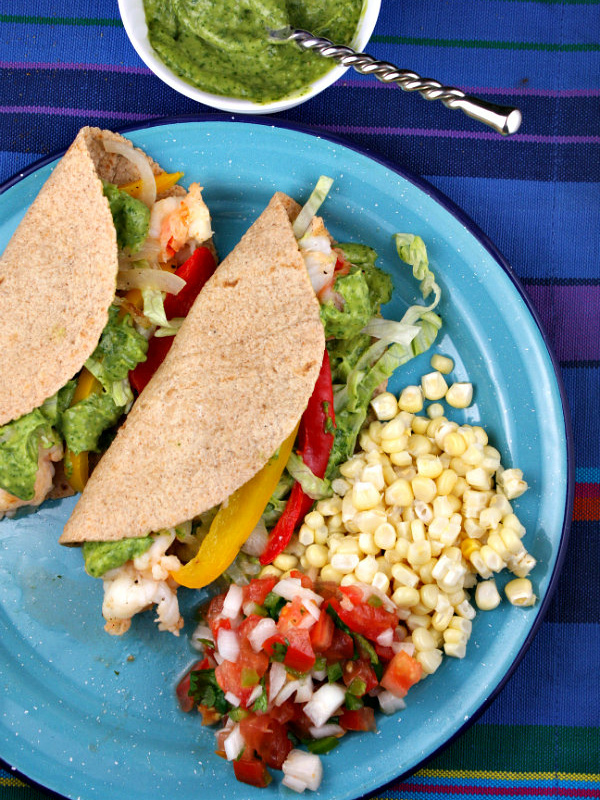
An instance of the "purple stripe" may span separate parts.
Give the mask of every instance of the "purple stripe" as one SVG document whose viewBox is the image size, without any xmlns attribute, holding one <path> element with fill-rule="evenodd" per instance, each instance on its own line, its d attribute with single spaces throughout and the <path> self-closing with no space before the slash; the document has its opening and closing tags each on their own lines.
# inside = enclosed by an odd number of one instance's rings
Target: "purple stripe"
<svg viewBox="0 0 600 800">
<path fill-rule="evenodd" d="M 468 94 L 479 95 L 506 95 L 552 97 L 566 98 L 575 97 L 600 97 L 600 89 L 576 89 L 558 90 L 521 87 L 517 88 L 509 87 L 472 87 L 460 86 L 461 90 Z M 388 84 L 372 78 L 359 79 L 355 78 L 342 78 L 338 84 L 350 87 L 387 88 L 397 88 L 394 83 Z"/>
<path fill-rule="evenodd" d="M 591 361 L 600 359 L 600 286 L 575 286 L 531 285 L 526 287 L 528 293 L 537 309 L 559 359 L 571 361 Z"/>
<path fill-rule="evenodd" d="M 135 121 L 141 121 L 161 116 L 157 114 L 149 114 L 125 112 L 118 112 L 71 108 L 59 108 L 39 106 L 0 106 L 0 113 L 10 114 L 14 113 L 33 114 L 44 114 L 60 116 L 69 116 L 74 117 L 78 116 L 107 119 L 121 119 Z"/>
<path fill-rule="evenodd" d="M 314 126 L 335 133 L 396 135 L 403 136 L 409 135 L 426 137 L 464 139 L 497 140 L 499 135 L 495 133 L 480 131 L 437 130 L 433 129 L 381 127 L 326 125 Z M 600 143 L 600 136 L 547 136 L 532 134 L 512 134 L 509 141 L 542 144 L 595 144 Z"/>
<path fill-rule="evenodd" d="M 11 61 L 7 62 L 0 61 L 0 68 L 7 69 L 23 69 L 30 70 L 34 69 L 47 70 L 72 70 L 93 71 L 110 72 L 130 74 L 152 74 L 152 71 L 146 67 L 131 67 L 119 65 L 103 64 L 56 63 L 48 62 L 15 62 Z"/>
</svg>

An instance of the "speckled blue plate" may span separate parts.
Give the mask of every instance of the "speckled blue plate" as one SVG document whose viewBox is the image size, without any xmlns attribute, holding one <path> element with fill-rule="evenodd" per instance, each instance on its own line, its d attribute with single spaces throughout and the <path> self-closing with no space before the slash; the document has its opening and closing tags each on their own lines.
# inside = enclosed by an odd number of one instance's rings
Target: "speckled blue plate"
<svg viewBox="0 0 600 800">
<path fill-rule="evenodd" d="M 439 671 L 411 690 L 405 712 L 392 718 L 379 717 L 377 734 L 349 735 L 325 760 L 325 777 L 317 796 L 339 800 L 358 797 L 415 768 L 459 732 L 503 684 L 530 641 L 549 598 L 565 550 L 571 499 L 570 441 L 562 391 L 538 322 L 507 264 L 469 220 L 430 186 L 339 142 L 267 121 L 211 117 L 206 119 L 174 120 L 129 132 L 132 139 L 168 169 L 184 169 L 186 181 L 200 180 L 213 215 L 217 246 L 226 255 L 277 189 L 304 201 L 321 173 L 336 180 L 323 211 L 328 227 L 336 238 L 368 243 L 380 253 L 380 264 L 395 277 L 395 294 L 385 315 L 398 315 L 416 296 L 416 286 L 401 267 L 390 238 L 398 231 L 421 234 L 445 296 L 440 309 L 445 324 L 437 348 L 456 359 L 455 377 L 475 383 L 475 404 L 459 418 L 484 424 L 507 465 L 522 467 L 531 488 L 515 505 L 528 530 L 526 545 L 539 562 L 531 578 L 540 601 L 535 608 L 517 609 L 507 604 L 476 618 L 465 660 L 446 659 Z M 243 800 L 288 792 L 276 781 L 265 791 L 235 782 L 232 767 L 214 755 L 213 732 L 201 727 L 198 715 L 179 712 L 174 693 L 175 680 L 194 659 L 185 634 L 179 638 L 157 631 L 151 613 L 136 620 L 127 636 L 114 639 L 103 632 L 101 582 L 86 576 L 78 550 L 58 546 L 57 539 L 74 503 L 73 499 L 46 503 L 40 511 L 0 522 L 0 757 L 28 778 L 69 798 L 124 800 L 209 798 Z M 0 198 L 0 247 L 5 243 L 53 167 L 54 161 L 37 166 L 8 184 Z M 427 354 L 412 362 L 394 380 L 396 389 L 429 369 Z M 199 596 L 181 591 L 182 605 L 189 618 Z"/>
</svg>

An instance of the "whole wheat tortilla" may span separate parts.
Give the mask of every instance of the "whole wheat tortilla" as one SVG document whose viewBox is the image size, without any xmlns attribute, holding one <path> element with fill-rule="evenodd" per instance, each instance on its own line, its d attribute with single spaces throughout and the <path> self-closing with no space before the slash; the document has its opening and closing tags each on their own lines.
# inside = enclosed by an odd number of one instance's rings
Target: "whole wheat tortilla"
<svg viewBox="0 0 600 800">
<path fill-rule="evenodd" d="M 204 287 L 181 328 L 168 355 L 132 409 L 114 441 L 94 471 L 59 540 L 62 544 L 96 540 L 109 541 L 141 536 L 180 524 L 225 500 L 260 469 L 293 430 L 309 400 L 320 369 L 324 348 L 324 333 L 317 300 L 291 227 L 288 215 L 297 213 L 297 206 L 284 195 L 278 193 Z"/>
<path fill-rule="evenodd" d="M 126 158 L 105 152 L 102 142 L 107 139 L 129 142 L 117 134 L 90 127 L 82 129 L 41 190 L 15 232 L 0 259 L 0 426 L 40 406 L 78 372 L 95 348 L 108 318 L 108 309 L 114 299 L 118 267 L 116 235 L 108 202 L 103 193 L 102 180 L 122 184 L 138 178 L 137 171 Z M 149 159 L 155 175 L 163 170 Z"/>
</svg>

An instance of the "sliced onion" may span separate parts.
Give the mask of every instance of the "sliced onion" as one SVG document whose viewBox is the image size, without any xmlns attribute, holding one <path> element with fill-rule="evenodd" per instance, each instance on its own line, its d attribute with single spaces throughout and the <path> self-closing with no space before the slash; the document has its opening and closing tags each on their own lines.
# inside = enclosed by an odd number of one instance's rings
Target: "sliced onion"
<svg viewBox="0 0 600 800">
<path fill-rule="evenodd" d="M 135 288 L 140 289 L 153 289 L 172 294 L 177 295 L 186 284 L 185 280 L 174 274 L 164 270 L 132 268 L 132 269 L 119 270 L 117 277 L 117 290 L 127 290 Z"/>
<path fill-rule="evenodd" d="M 279 706 L 283 704 L 290 696 L 300 688 L 300 684 L 299 680 L 291 680 L 284 685 L 277 695 L 275 699 L 275 705 Z"/>
<path fill-rule="evenodd" d="M 285 684 L 287 679 L 287 674 L 284 665 L 279 662 L 272 662 L 269 673 L 269 682 L 268 701 L 271 703 Z"/>
<path fill-rule="evenodd" d="M 248 635 L 248 639 L 254 651 L 259 652 L 266 640 L 277 633 L 277 626 L 275 620 L 269 617 L 267 617 L 260 620 Z"/>
<path fill-rule="evenodd" d="M 376 639 L 377 644 L 383 647 L 390 647 L 394 640 L 394 629 L 390 628 L 386 628 Z"/>
<path fill-rule="evenodd" d="M 223 745 L 227 760 L 235 760 L 242 752 L 246 744 L 242 736 L 239 724 L 236 724 L 227 738 L 224 739 Z"/>
<path fill-rule="evenodd" d="M 315 739 L 319 739 L 334 736 L 342 736 L 344 733 L 344 729 L 339 725 L 327 723 L 319 727 L 311 726 L 309 730 L 311 737 Z"/>
<path fill-rule="evenodd" d="M 320 617 L 320 611 L 317 605 L 312 600 L 308 599 L 303 599 L 302 604 L 313 618 L 316 623 Z"/>
<path fill-rule="evenodd" d="M 223 628 L 221 628 L 218 633 L 217 640 L 217 646 L 219 654 L 223 659 L 234 663 L 238 660 L 240 649 L 239 641 L 237 635 L 234 631 Z"/>
<path fill-rule="evenodd" d="M 239 707 L 241 704 L 241 699 L 232 692 L 229 691 L 224 694 L 226 700 L 235 707 Z"/>
<path fill-rule="evenodd" d="M 323 601 L 324 598 L 309 589 L 302 587 L 300 580 L 295 578 L 284 578 L 277 583 L 273 588 L 273 592 L 286 599 L 292 601 L 295 597 L 299 597 L 301 601 L 310 600 L 314 601 L 319 606 Z"/>
<path fill-rule="evenodd" d="M 311 676 L 308 675 L 299 679 L 299 686 L 296 692 L 295 703 L 306 703 L 313 697 L 313 684 Z"/>
<path fill-rule="evenodd" d="M 235 619 L 240 612 L 243 600 L 243 591 L 242 587 L 232 583 L 224 599 L 222 615 L 230 619 Z"/>
<path fill-rule="evenodd" d="M 258 684 L 252 691 L 248 698 L 246 702 L 246 707 L 249 707 L 259 698 L 263 691 L 262 685 Z"/>
<path fill-rule="evenodd" d="M 119 253 L 119 260 L 128 263 L 142 260 L 146 260 L 152 262 L 158 262 L 161 251 L 160 243 L 156 240 L 147 238 L 139 250 L 134 253 L 129 253 L 124 251 Z"/>
<path fill-rule="evenodd" d="M 106 152 L 118 154 L 130 161 L 137 170 L 141 181 L 141 190 L 138 198 L 150 208 L 156 200 L 156 184 L 153 172 L 147 157 L 139 151 L 125 142 L 105 139 L 103 143 Z"/>
</svg>

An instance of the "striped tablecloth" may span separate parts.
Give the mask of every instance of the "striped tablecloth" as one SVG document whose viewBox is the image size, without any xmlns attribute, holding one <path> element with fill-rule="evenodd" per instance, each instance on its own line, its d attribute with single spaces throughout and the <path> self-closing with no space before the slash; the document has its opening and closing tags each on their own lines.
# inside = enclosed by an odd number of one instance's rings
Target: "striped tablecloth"
<svg viewBox="0 0 600 800">
<path fill-rule="evenodd" d="M 575 436 L 576 488 L 571 542 L 556 594 L 532 647 L 498 698 L 467 732 L 409 779 L 391 784 L 374 793 L 373 798 L 477 797 L 492 796 L 600 797 L 600 382 L 600 3 L 596 0 L 386 0 L 368 50 L 377 56 L 504 104 L 519 105 L 525 118 L 520 132 L 507 141 L 460 114 L 353 73 L 315 99 L 279 116 L 337 134 L 426 178 L 458 204 L 481 226 L 513 265 L 540 314 L 557 355 L 570 404 Z M 138 59 L 121 27 L 116 0 L 0 0 L 0 180 L 4 180 L 47 153 L 66 147 L 83 124 L 117 128 L 157 117 L 208 111 L 161 84 Z M 0 800 L 32 800 L 46 795 L 0 769 Z"/>
</svg>

